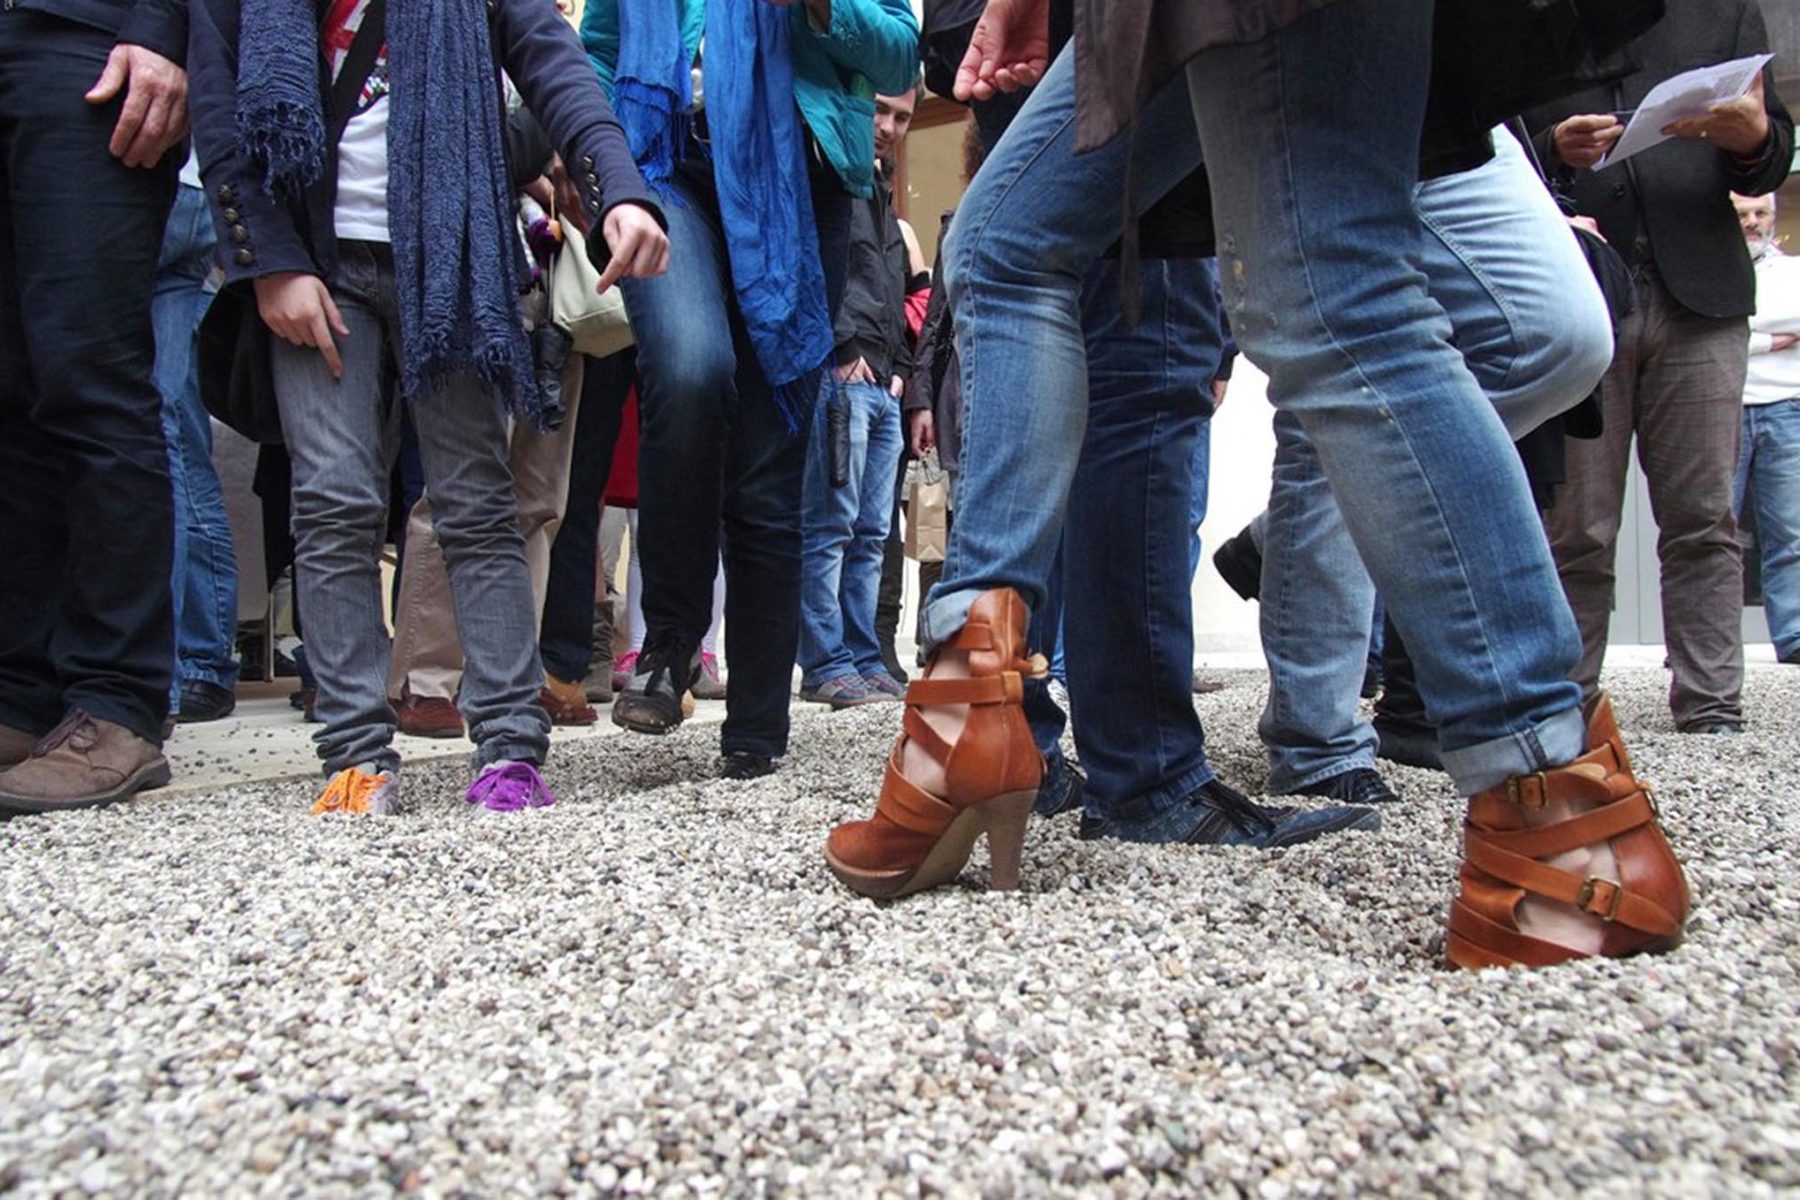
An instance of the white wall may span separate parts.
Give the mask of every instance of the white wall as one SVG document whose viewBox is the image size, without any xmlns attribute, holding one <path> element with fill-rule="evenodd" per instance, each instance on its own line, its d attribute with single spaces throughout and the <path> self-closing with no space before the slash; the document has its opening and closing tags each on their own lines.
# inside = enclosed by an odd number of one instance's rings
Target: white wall
<svg viewBox="0 0 1800 1200">
<path fill-rule="evenodd" d="M 1211 553 L 1220 543 L 1239 532 L 1267 504 L 1274 445 L 1271 408 L 1266 399 L 1266 377 L 1240 355 L 1225 403 L 1212 419 L 1211 465 L 1208 514 L 1201 531 L 1203 560 L 1193 585 L 1196 649 L 1201 658 L 1212 652 L 1260 651 L 1257 604 L 1241 600 L 1218 576 L 1211 563 Z"/>
</svg>

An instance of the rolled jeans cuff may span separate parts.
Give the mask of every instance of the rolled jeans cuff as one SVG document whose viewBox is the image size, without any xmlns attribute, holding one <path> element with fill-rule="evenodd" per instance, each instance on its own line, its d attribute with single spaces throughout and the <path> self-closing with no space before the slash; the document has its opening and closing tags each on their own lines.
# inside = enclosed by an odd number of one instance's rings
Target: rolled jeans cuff
<svg viewBox="0 0 1800 1200">
<path fill-rule="evenodd" d="M 1508 778 L 1563 766 L 1581 756 L 1585 749 L 1586 725 L 1578 705 L 1565 710 L 1525 730 L 1478 744 L 1440 753 L 1443 765 L 1461 796 L 1471 796 L 1495 787 Z"/>
<path fill-rule="evenodd" d="M 927 603 L 921 624 L 924 640 L 924 651 L 928 656 L 941 644 L 955 637 L 965 625 L 972 605 L 985 589 L 965 589 L 940 596 L 931 597 Z"/>
</svg>

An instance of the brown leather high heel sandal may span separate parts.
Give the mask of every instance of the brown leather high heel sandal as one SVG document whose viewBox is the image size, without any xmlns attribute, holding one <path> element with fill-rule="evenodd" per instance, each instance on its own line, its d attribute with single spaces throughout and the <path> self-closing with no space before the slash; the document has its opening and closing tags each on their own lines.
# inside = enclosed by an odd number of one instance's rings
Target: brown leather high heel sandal
<svg viewBox="0 0 1800 1200">
<path fill-rule="evenodd" d="M 1025 828 L 1044 767 L 1023 712 L 1023 679 L 1044 673 L 1043 659 L 1028 656 L 1024 637 L 1029 613 L 1013 589 L 995 589 L 977 597 L 963 630 L 944 648 L 969 653 L 970 679 L 919 678 L 908 685 L 902 735 L 892 749 L 874 818 L 838 826 L 827 839 L 826 858 L 831 870 L 848 888 L 872 898 L 897 898 L 954 880 L 968 860 L 975 842 L 985 832 L 989 849 L 993 891 L 1016 889 Z M 924 791 L 902 774 L 902 753 L 910 739 L 943 766 L 947 785 L 942 797 Z M 930 706 L 967 706 L 967 724 L 953 746 L 932 727 L 919 710 Z"/>
<path fill-rule="evenodd" d="M 1680 944 L 1689 907 L 1689 890 L 1681 865 L 1662 830 L 1650 788 L 1635 778 L 1607 697 L 1598 698 L 1588 721 L 1587 753 L 1565 767 L 1512 779 L 1469 800 L 1460 893 L 1451 906 L 1446 950 L 1449 961 L 1459 967 L 1546 966 L 1589 956 L 1582 951 L 1522 933 L 1516 910 L 1527 895 L 1565 905 L 1606 923 L 1599 957 L 1667 952 Z M 1542 860 L 1608 842 L 1618 867 L 1618 880 L 1573 874 Z M 1525 812 L 1565 804 L 1576 815 L 1554 824 L 1528 825 Z"/>
</svg>

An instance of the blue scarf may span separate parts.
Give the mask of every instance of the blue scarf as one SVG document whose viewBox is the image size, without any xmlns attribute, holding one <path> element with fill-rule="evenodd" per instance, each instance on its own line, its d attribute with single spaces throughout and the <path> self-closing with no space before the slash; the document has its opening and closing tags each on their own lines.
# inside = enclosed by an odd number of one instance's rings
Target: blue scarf
<svg viewBox="0 0 1800 1200">
<path fill-rule="evenodd" d="M 762 0 L 705 0 L 705 103 L 715 183 L 736 298 L 753 349 L 791 430 L 816 403 L 820 376 L 832 357 L 834 340 L 809 184 L 806 135 L 795 99 L 789 10 Z M 621 44 L 617 73 L 617 112 L 639 166 L 653 186 L 669 178 L 686 142 L 683 121 L 690 102 L 690 61 L 680 37 L 679 5 L 671 0 L 618 0 Z"/>
<path fill-rule="evenodd" d="M 519 415 L 541 425 L 542 413 L 529 344 L 516 307 L 520 281 L 513 239 L 514 217 L 505 173 L 502 123 L 485 0 L 402 0 L 388 10 L 386 30 L 391 85 L 388 130 L 388 220 L 396 274 L 401 392 L 408 397 L 431 392 L 458 375 L 472 374 Z M 320 79 L 319 19 L 313 0 L 242 0 L 236 127 L 242 154 L 262 169 L 268 193 L 296 199 L 322 176 L 327 149 Z"/>
</svg>

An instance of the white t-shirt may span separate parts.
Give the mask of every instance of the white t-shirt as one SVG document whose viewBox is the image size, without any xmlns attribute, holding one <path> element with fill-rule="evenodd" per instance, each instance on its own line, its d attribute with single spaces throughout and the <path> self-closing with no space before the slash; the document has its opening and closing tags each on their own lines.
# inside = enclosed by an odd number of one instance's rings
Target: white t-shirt
<svg viewBox="0 0 1800 1200">
<path fill-rule="evenodd" d="M 337 150 L 338 177 L 333 225 L 338 239 L 389 242 L 387 183 L 388 177 L 387 143 L 389 78 L 385 44 L 358 97 L 356 109 L 347 123 Z M 332 0 L 322 32 L 334 81 L 367 10 L 368 0 Z"/>
</svg>

